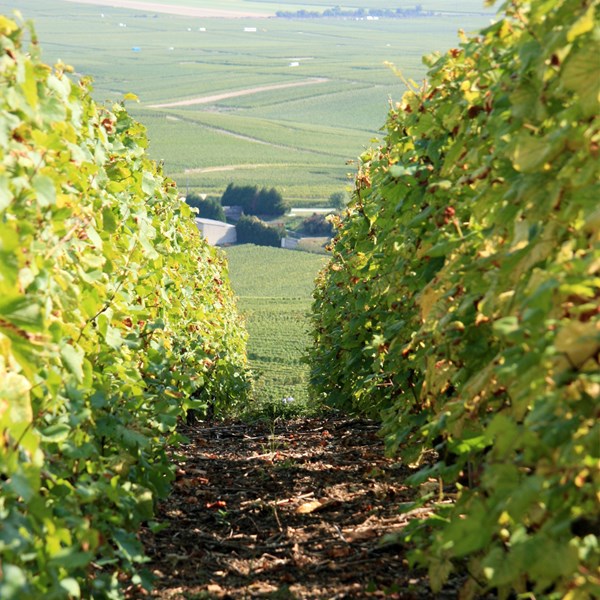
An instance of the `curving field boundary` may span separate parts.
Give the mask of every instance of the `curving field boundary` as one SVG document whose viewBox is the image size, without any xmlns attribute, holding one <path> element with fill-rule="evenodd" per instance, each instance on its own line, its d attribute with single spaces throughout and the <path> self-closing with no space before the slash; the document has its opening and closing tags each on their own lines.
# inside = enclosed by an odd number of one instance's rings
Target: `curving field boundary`
<svg viewBox="0 0 600 600">
<path fill-rule="evenodd" d="M 138 10 L 142 11 L 203 18 L 242 18 L 246 17 L 259 18 L 267 18 L 275 15 L 267 12 L 263 13 L 248 11 L 241 11 L 217 9 L 213 9 L 180 5 L 158 4 L 136 0 L 65 0 L 67 1 L 82 4 L 105 6 Z"/>
<path fill-rule="evenodd" d="M 327 78 L 315 77 L 296 82 L 276 84 L 248 88 L 240 90 L 205 96 L 184 100 L 169 103 L 165 103 L 150 105 L 150 108 L 168 108 L 212 103 L 231 98 L 255 94 L 261 92 L 311 85 L 323 83 L 329 81 Z"/>
</svg>

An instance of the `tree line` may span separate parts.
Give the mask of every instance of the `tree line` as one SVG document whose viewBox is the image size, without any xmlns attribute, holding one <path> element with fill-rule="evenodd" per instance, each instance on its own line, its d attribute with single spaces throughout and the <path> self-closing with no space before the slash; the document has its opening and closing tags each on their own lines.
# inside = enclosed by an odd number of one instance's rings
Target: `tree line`
<svg viewBox="0 0 600 600">
<path fill-rule="evenodd" d="M 250 243 L 269 246 L 280 246 L 282 237 L 287 233 L 283 225 L 271 226 L 260 219 L 258 215 L 268 217 L 276 217 L 284 215 L 290 207 L 276 188 L 264 188 L 260 189 L 256 186 L 238 186 L 230 183 L 220 198 L 207 196 L 192 192 L 187 195 L 185 200 L 188 205 L 198 210 L 197 217 L 227 222 L 224 206 L 241 206 L 243 215 L 236 222 L 238 243 Z M 313 214 L 302 222 L 299 230 L 307 235 L 316 236 L 331 236 L 334 232 L 331 224 L 323 214 Z M 334 209 L 342 210 L 348 201 L 348 195 L 344 192 L 335 192 L 330 197 L 330 201 Z"/>
<path fill-rule="evenodd" d="M 276 16 L 280 18 L 296 19 L 317 18 L 354 18 L 359 19 L 368 17 L 395 18 L 401 18 L 430 16 L 432 12 L 423 10 L 421 5 L 417 5 L 412 8 L 380 9 L 373 8 L 343 9 L 339 6 L 322 11 L 312 11 L 304 9 L 293 11 L 276 11 Z"/>
<path fill-rule="evenodd" d="M 280 192 L 274 188 L 264 188 L 260 189 L 256 186 L 237 186 L 230 183 L 220 198 L 207 196 L 192 192 L 186 195 L 186 202 L 190 206 L 198 209 L 198 215 L 203 218 L 227 221 L 223 206 L 237 206 L 241 207 L 243 214 L 247 215 L 276 217 L 284 215 L 289 207 Z"/>
<path fill-rule="evenodd" d="M 224 206 L 241 206 L 244 214 L 249 215 L 281 216 L 285 214 L 289 207 L 287 203 L 280 192 L 274 188 L 259 188 L 255 185 L 239 186 L 229 183 L 221 198 L 221 204 Z"/>
</svg>

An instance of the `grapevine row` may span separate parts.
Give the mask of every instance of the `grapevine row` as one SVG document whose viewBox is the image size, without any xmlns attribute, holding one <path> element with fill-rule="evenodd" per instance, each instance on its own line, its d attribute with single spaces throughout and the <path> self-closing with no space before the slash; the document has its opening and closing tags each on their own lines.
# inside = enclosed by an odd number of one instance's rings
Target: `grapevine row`
<svg viewBox="0 0 600 600">
<path fill-rule="evenodd" d="M 221 256 L 200 239 L 187 205 L 179 199 L 176 187 L 146 155 L 147 140 L 144 128 L 130 117 L 123 104 L 100 106 L 92 100 L 89 80 L 72 81 L 64 64 L 48 67 L 41 60 L 34 30 L 27 32 L 13 20 L 0 16 L 0 598 L 118 598 L 129 585 L 149 585 L 142 547 L 136 534 L 142 522 L 152 522 L 154 504 L 167 494 L 173 476 L 167 455 L 168 446 L 179 441 L 174 427 L 189 408 L 201 410 L 211 401 L 219 411 L 246 394 L 245 339 Z"/>
<path fill-rule="evenodd" d="M 600 497 L 600 432 L 598 399 L 600 395 L 600 226 L 598 160 L 600 151 L 599 2 L 594 0 L 507 1 L 497 22 L 440 57 L 428 57 L 428 80 L 422 87 L 405 80 L 409 90 L 388 114 L 384 144 L 362 155 L 353 196 L 345 217 L 338 221 L 331 260 L 321 274 L 315 291 L 311 382 L 315 393 L 339 407 L 382 417 L 387 449 L 415 467 L 414 486 L 432 479 L 439 482 L 433 517 L 413 523 L 401 538 L 411 545 L 413 561 L 428 568 L 433 591 L 440 591 L 453 570 L 469 574 L 461 597 L 472 598 L 492 588 L 504 599 L 511 593 L 534 594 L 526 597 L 585 599 L 600 594 Z"/>
</svg>

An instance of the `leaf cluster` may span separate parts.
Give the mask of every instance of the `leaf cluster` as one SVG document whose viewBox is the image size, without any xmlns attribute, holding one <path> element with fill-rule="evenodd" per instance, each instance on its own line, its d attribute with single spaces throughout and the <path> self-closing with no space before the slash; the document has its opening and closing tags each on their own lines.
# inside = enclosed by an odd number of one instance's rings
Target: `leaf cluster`
<svg viewBox="0 0 600 600">
<path fill-rule="evenodd" d="M 416 485 L 435 477 L 445 491 L 455 493 L 456 502 L 439 504 L 434 517 L 409 528 L 407 536 L 416 546 L 413 560 L 428 567 L 433 590 L 439 590 L 457 565 L 471 574 L 462 596 L 473 597 L 485 589 L 496 589 L 500 597 L 528 592 L 547 598 L 592 598 L 600 592 L 599 562 L 600 431 L 598 405 L 600 393 L 600 229 L 598 165 L 600 142 L 598 57 L 600 50 L 599 1 L 567 0 L 535 2 L 508 1 L 499 21 L 440 57 L 429 57 L 428 82 L 421 87 L 407 80 L 409 90 L 387 116 L 385 144 L 362 155 L 352 200 L 338 226 L 331 261 L 321 273 L 314 298 L 312 377 L 313 391 L 341 408 L 381 416 L 388 449 L 419 469 L 412 482 Z"/>
<path fill-rule="evenodd" d="M 0 598 L 120 598 L 122 583 L 149 585 L 141 566 L 145 555 L 136 534 L 141 522 L 152 520 L 155 501 L 165 496 L 173 476 L 165 451 L 178 440 L 175 425 L 188 408 L 202 409 L 211 401 L 219 411 L 246 394 L 245 334 L 239 323 L 223 257 L 201 240 L 191 216 L 190 208 L 178 198 L 176 186 L 146 154 L 147 140 L 144 128 L 132 119 L 121 103 L 107 108 L 91 100 L 89 80 L 72 81 L 62 63 L 52 69 L 41 62 L 34 30 L 28 49 L 23 46 L 24 29 L 0 15 Z"/>
</svg>

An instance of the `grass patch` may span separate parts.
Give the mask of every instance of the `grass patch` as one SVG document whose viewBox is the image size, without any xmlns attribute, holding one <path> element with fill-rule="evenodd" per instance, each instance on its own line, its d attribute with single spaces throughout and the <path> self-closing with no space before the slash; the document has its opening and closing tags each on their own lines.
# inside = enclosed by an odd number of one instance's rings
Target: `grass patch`
<svg viewBox="0 0 600 600">
<path fill-rule="evenodd" d="M 331 241 L 329 237 L 306 237 L 299 240 L 298 250 L 306 252 L 324 255 L 328 255 L 326 248 L 330 241 Z"/>
</svg>

